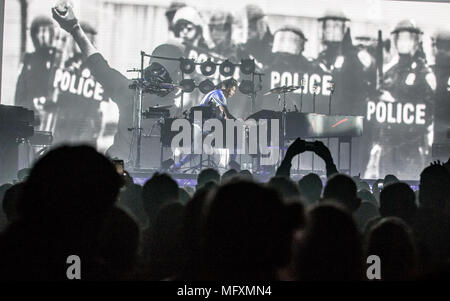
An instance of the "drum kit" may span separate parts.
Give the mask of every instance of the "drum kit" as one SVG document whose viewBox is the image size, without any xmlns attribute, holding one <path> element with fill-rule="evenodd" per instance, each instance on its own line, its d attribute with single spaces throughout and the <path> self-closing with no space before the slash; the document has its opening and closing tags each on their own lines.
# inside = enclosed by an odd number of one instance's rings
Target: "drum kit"
<svg viewBox="0 0 450 301">
<path fill-rule="evenodd" d="M 290 93 L 300 89 L 300 86 L 284 86 L 280 87 L 276 87 L 272 89 L 271 89 L 264 93 L 264 96 L 270 95 L 277 94 L 277 95 Z"/>
<path fill-rule="evenodd" d="M 140 117 L 135 119 L 135 121 L 143 118 L 146 119 L 156 119 L 158 120 L 156 124 L 162 126 L 161 136 L 166 132 L 168 127 L 163 124 L 169 123 L 175 118 L 171 118 L 170 114 L 170 110 L 174 105 L 155 105 L 150 107 L 145 110 L 137 110 L 141 112 Z M 278 97 L 279 105 L 282 99 L 283 101 L 281 112 L 273 112 L 280 116 L 283 125 L 285 120 L 283 116 L 286 112 L 286 94 L 291 93 L 301 88 L 297 86 L 282 86 L 280 87 L 276 87 L 265 92 L 264 95 L 273 95 Z M 194 120 L 194 112 L 201 112 L 203 121 L 214 117 L 215 115 L 210 106 L 194 106 L 183 116 L 192 123 Z M 139 136 L 137 139 L 137 153 L 138 155 L 134 162 L 134 169 L 140 169 L 140 162 L 136 160 L 140 158 Z M 164 88 L 180 88 L 181 86 L 173 83 L 164 85 L 163 83 Z M 161 162 L 163 162 L 163 156 L 161 150 Z M 161 137 L 161 142 L 166 141 L 163 137 Z M 249 116 L 249 118 L 254 118 L 254 114 Z M 137 123 L 136 128 L 141 128 Z M 138 136 L 140 131 L 135 131 Z M 139 99 L 136 100 L 139 104 Z M 283 143 L 284 145 L 284 139 L 282 139 Z M 161 148 L 164 144 L 163 142 Z M 137 93 L 138 97 L 139 93 Z"/>
</svg>

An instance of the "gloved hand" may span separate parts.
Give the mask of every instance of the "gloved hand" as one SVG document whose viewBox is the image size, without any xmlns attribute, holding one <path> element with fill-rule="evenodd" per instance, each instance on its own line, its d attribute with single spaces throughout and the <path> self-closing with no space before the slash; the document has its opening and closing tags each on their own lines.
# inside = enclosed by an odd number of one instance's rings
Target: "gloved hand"
<svg viewBox="0 0 450 301">
<path fill-rule="evenodd" d="M 62 28 L 69 33 L 71 33 L 74 28 L 78 25 L 79 25 L 79 22 L 74 13 L 71 5 L 68 3 L 65 7 L 67 11 L 63 14 L 55 7 L 52 8 L 52 14 L 54 19 L 60 26 Z"/>
</svg>

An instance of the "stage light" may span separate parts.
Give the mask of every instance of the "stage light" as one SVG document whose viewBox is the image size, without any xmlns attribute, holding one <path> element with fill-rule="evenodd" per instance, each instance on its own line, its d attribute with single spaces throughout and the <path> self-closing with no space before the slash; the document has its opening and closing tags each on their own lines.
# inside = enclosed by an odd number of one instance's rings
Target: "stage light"
<svg viewBox="0 0 450 301">
<path fill-rule="evenodd" d="M 144 80 L 148 82 L 158 81 L 159 82 L 171 82 L 170 77 L 170 76 L 164 66 L 159 63 L 155 62 L 154 62 L 144 69 Z"/>
<path fill-rule="evenodd" d="M 173 89 L 171 85 L 173 81 L 172 80 L 166 68 L 162 65 L 156 62 L 154 62 L 144 69 L 144 90 L 143 88 L 144 93 L 156 94 L 161 97 L 168 95 Z"/>
<path fill-rule="evenodd" d="M 200 83 L 198 87 L 201 92 L 205 94 L 209 93 L 210 91 L 214 90 L 215 86 L 213 82 L 207 79 Z"/>
<path fill-rule="evenodd" d="M 188 74 L 189 74 L 195 71 L 195 63 L 193 59 L 187 59 L 184 58 L 180 59 L 180 68 L 183 73 Z"/>
<path fill-rule="evenodd" d="M 250 74 L 254 72 L 255 70 L 255 63 L 253 59 L 242 59 L 241 62 L 240 68 L 242 73 L 245 74 Z"/>
<path fill-rule="evenodd" d="M 235 70 L 235 65 L 231 62 L 229 60 L 225 60 L 220 66 L 220 68 L 219 70 L 221 75 L 228 77 L 233 75 Z"/>
<path fill-rule="evenodd" d="M 193 79 L 185 79 L 181 81 L 180 84 L 181 87 L 183 92 L 188 93 L 193 92 L 196 87 L 195 83 Z"/>
<path fill-rule="evenodd" d="M 253 93 L 254 89 L 254 85 L 252 81 L 248 80 L 243 80 L 239 86 L 239 90 L 242 94 L 249 95 Z"/>
<path fill-rule="evenodd" d="M 214 74 L 216 70 L 216 64 L 209 59 L 208 60 L 201 64 L 201 73 L 205 76 L 210 76 Z"/>
</svg>

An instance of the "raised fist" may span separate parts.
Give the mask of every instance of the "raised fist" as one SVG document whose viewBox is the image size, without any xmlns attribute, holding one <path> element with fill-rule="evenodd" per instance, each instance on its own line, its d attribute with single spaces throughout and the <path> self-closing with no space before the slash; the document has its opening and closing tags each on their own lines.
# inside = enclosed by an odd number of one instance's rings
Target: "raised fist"
<svg viewBox="0 0 450 301">
<path fill-rule="evenodd" d="M 60 26 L 62 28 L 69 33 L 75 28 L 75 26 L 79 24 L 78 20 L 74 14 L 72 5 L 70 3 L 66 3 L 64 8 L 66 10 L 62 10 L 61 5 L 52 8 L 52 14 L 54 19 Z"/>
</svg>

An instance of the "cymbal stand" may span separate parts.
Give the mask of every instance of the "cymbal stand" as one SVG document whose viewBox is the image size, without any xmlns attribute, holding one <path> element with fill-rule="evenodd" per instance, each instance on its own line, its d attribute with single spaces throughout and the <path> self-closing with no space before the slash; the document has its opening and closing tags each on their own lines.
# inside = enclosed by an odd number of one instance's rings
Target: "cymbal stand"
<svg viewBox="0 0 450 301">
<path fill-rule="evenodd" d="M 316 96 L 317 86 L 313 86 L 313 113 L 316 113 L 316 107 L 315 109 L 316 105 L 315 107 L 316 104 L 316 100 L 315 102 Z"/>
<path fill-rule="evenodd" d="M 300 112 L 302 112 L 303 94 L 305 86 L 305 80 L 303 79 L 301 80 L 300 91 Z"/>
<path fill-rule="evenodd" d="M 142 130 L 142 108 L 144 89 L 144 58 L 148 55 L 143 51 L 141 51 L 141 65 L 140 70 L 130 70 L 130 72 L 139 72 L 140 74 L 139 78 L 135 79 L 129 88 L 135 91 L 134 95 L 133 110 L 133 127 L 128 130 L 133 131 L 133 137 L 132 142 L 136 137 L 136 157 L 133 163 L 135 169 L 140 169 L 141 154 Z M 133 151 L 131 146 L 131 148 L 130 153 L 134 152 Z"/>
<path fill-rule="evenodd" d="M 285 153 L 286 135 L 286 112 L 287 114 L 286 105 L 286 92 L 283 92 L 283 99 L 282 118 L 282 128 L 283 128 L 282 132 L 283 134 L 281 146 L 282 154 L 282 158 L 284 158 Z M 279 101 L 281 97 L 281 92 L 278 96 Z"/>
<path fill-rule="evenodd" d="M 315 84 L 313 87 L 313 113 L 316 113 L 316 100 L 315 102 L 316 97 L 317 87 Z M 312 157 L 312 163 L 311 161 L 312 167 L 312 172 L 314 172 L 315 155 L 313 152 Z"/>
<path fill-rule="evenodd" d="M 331 115 L 331 106 L 332 96 L 334 93 L 334 82 L 331 82 L 330 85 L 329 89 L 330 93 L 329 98 L 329 115 Z"/>
</svg>

